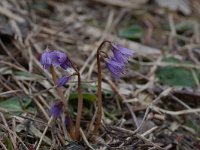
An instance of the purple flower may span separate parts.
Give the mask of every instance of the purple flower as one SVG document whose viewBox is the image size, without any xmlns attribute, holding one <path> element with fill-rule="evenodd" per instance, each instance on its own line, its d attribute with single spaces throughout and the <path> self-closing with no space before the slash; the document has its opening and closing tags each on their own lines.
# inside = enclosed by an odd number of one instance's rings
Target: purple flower
<svg viewBox="0 0 200 150">
<path fill-rule="evenodd" d="M 41 63 L 45 69 L 48 69 L 51 65 L 55 65 L 53 66 L 57 67 L 59 66 L 66 70 L 69 67 L 71 67 L 71 65 L 70 61 L 65 53 L 62 52 L 57 50 L 51 51 L 47 48 L 43 53 L 41 57 Z"/>
<path fill-rule="evenodd" d="M 64 122 L 65 126 L 67 126 L 71 124 L 71 121 L 69 117 L 65 116 L 65 118 Z"/>
<path fill-rule="evenodd" d="M 62 68 L 66 70 L 68 67 L 71 67 L 71 63 L 66 54 L 60 51 L 56 50 L 52 52 L 52 55 L 54 55 L 56 59 L 53 60 L 53 61 L 54 66 L 58 67 L 56 66 L 61 66 Z"/>
<path fill-rule="evenodd" d="M 114 55 L 114 59 L 115 58 L 117 62 L 122 63 L 127 63 L 129 58 L 133 56 L 134 52 L 131 50 L 127 48 L 123 47 L 119 45 L 114 44 L 110 44 L 112 45 L 112 48 L 111 49 Z"/>
<path fill-rule="evenodd" d="M 46 69 L 50 67 L 52 63 L 52 61 L 54 58 L 52 54 L 51 53 L 48 48 L 46 49 L 45 50 L 42 55 L 41 58 L 40 63 L 41 61 L 42 66 Z"/>
<path fill-rule="evenodd" d="M 62 102 L 59 102 L 55 103 L 51 106 L 50 113 L 54 118 L 56 118 L 60 117 L 63 111 L 63 103 Z"/>
<path fill-rule="evenodd" d="M 64 76 L 62 77 L 57 80 L 57 84 L 59 87 L 64 85 L 69 81 L 70 77 L 71 76 Z"/>
<path fill-rule="evenodd" d="M 122 75 L 123 73 L 124 75 L 125 69 L 125 65 L 124 64 L 119 62 L 114 58 L 111 58 L 106 60 L 106 64 L 108 69 L 111 73 L 112 77 L 116 78 L 117 79 L 121 77 Z"/>
</svg>

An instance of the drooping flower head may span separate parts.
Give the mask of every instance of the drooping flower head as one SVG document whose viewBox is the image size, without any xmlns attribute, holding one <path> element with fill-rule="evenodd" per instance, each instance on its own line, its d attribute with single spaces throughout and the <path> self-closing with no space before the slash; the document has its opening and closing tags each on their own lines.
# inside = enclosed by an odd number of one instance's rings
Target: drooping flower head
<svg viewBox="0 0 200 150">
<path fill-rule="evenodd" d="M 125 65 L 124 64 L 119 62 L 114 58 L 110 58 L 106 60 L 106 65 L 111 74 L 111 76 L 117 79 L 119 78 L 124 74 L 125 70 Z"/>
<path fill-rule="evenodd" d="M 65 118 L 64 122 L 65 126 L 67 126 L 71 124 L 71 121 L 69 117 L 65 116 Z"/>
<path fill-rule="evenodd" d="M 43 68 L 47 69 L 51 66 L 53 58 L 52 59 L 52 55 L 49 49 L 47 48 L 46 48 L 43 53 L 41 57 L 41 60 L 40 61 L 43 67 Z"/>
<path fill-rule="evenodd" d="M 52 55 L 56 56 L 55 57 L 54 61 L 53 59 L 53 64 L 55 67 L 59 66 L 66 70 L 68 67 L 71 67 L 71 63 L 68 58 L 66 54 L 60 51 L 56 50 L 54 50 L 53 52 L 52 50 Z"/>
<path fill-rule="evenodd" d="M 57 102 L 55 103 L 51 106 L 50 113 L 54 118 L 56 118 L 60 117 L 63 112 L 63 103 L 61 102 Z"/>
<path fill-rule="evenodd" d="M 113 52 L 113 56 L 106 60 L 106 65 L 112 76 L 113 77 L 117 79 L 119 79 L 124 73 L 125 75 L 125 67 L 128 62 L 128 59 L 133 56 L 134 53 L 135 52 L 129 49 L 113 43 L 111 43 L 111 51 Z"/>
<path fill-rule="evenodd" d="M 71 76 L 64 76 L 60 78 L 59 78 L 57 82 L 58 87 L 65 85 L 69 80 Z"/>
<path fill-rule="evenodd" d="M 52 65 L 56 67 L 60 66 L 61 67 L 66 70 L 69 67 L 71 67 L 71 64 L 66 54 L 62 52 L 57 50 L 51 51 L 47 48 L 46 48 L 41 57 L 41 63 L 45 69 L 47 69 Z"/>
<path fill-rule="evenodd" d="M 131 50 L 127 48 L 120 46 L 122 45 L 113 44 L 112 42 L 111 47 L 112 45 L 111 49 L 114 55 L 114 59 L 115 58 L 117 62 L 122 63 L 127 63 L 129 58 L 133 56 L 134 52 Z"/>
</svg>

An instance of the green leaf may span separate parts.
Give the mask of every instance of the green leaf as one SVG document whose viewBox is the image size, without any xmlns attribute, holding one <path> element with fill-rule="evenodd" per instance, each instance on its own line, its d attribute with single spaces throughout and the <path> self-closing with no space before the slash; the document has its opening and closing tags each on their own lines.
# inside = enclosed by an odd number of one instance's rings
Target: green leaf
<svg viewBox="0 0 200 150">
<path fill-rule="evenodd" d="M 118 34 L 120 35 L 118 36 L 125 38 L 133 40 L 137 39 L 141 39 L 143 37 L 144 33 L 142 27 L 138 25 L 133 25 L 131 26 L 130 26 L 126 28 L 120 30 Z"/>
<path fill-rule="evenodd" d="M 23 112 L 25 110 L 31 110 L 32 113 L 33 109 L 34 108 L 28 107 L 32 101 L 31 98 L 27 97 L 21 98 L 17 97 L 13 97 L 4 101 L 0 102 L 0 107 L 5 109 L 10 112 Z"/>
<path fill-rule="evenodd" d="M 193 23 L 185 21 L 177 24 L 176 25 L 175 27 L 177 32 L 183 32 L 188 31 L 191 30 L 189 31 L 193 30 L 194 25 L 193 24 Z"/>
<path fill-rule="evenodd" d="M 13 71 L 14 76 L 15 74 L 16 79 L 23 80 L 32 80 L 30 81 L 34 80 L 37 80 L 42 79 L 42 76 L 35 74 L 27 72 L 19 71 Z"/>
<path fill-rule="evenodd" d="M 184 21 L 182 22 L 181 22 L 175 25 L 175 28 L 178 33 L 182 33 L 188 31 L 192 31 L 194 27 L 193 23 L 189 21 Z M 169 31 L 170 30 L 170 26 L 168 25 L 164 25 L 163 27 L 164 29 Z"/>
<path fill-rule="evenodd" d="M 191 120 L 188 120 L 186 124 L 186 126 L 190 127 L 190 128 L 194 129 L 194 131 L 198 134 L 200 134 L 200 130 L 199 123 L 198 125 L 195 121 Z"/>
<path fill-rule="evenodd" d="M 84 110 L 85 114 L 91 115 L 89 114 L 91 114 L 93 105 L 96 100 L 96 95 L 88 93 L 84 93 L 83 96 L 83 102 Z M 69 109 L 70 113 L 74 114 L 74 112 L 75 112 L 77 108 L 78 98 L 78 94 L 76 93 L 72 93 L 71 95 L 70 93 L 69 100 Z"/>
<path fill-rule="evenodd" d="M 7 137 L 5 137 L 4 140 L 4 142 L 8 150 L 14 150 L 11 139 Z"/>
<path fill-rule="evenodd" d="M 199 72 L 198 72 L 194 70 L 190 70 L 182 67 L 178 67 L 168 66 L 166 67 L 159 67 L 156 72 L 157 77 L 158 77 L 161 82 L 162 83 L 168 85 L 180 86 L 185 87 L 194 87 L 196 84 L 192 71 L 198 76 L 199 76 Z M 171 57 L 167 58 L 166 58 L 162 61 L 171 63 L 180 64 L 181 62 L 181 61 L 175 58 Z"/>
<path fill-rule="evenodd" d="M 96 96 L 93 94 L 87 93 L 82 94 L 83 96 L 83 101 L 91 103 L 94 103 L 96 100 Z M 76 93 L 72 93 L 71 95 L 70 93 L 69 102 L 71 101 L 78 100 L 78 94 Z"/>
</svg>

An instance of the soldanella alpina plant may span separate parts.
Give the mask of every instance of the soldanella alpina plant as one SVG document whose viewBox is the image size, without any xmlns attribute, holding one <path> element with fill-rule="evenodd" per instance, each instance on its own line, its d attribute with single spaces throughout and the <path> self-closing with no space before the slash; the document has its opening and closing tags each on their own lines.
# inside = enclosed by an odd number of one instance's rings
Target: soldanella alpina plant
<svg viewBox="0 0 200 150">
<path fill-rule="evenodd" d="M 96 56 L 98 69 L 98 97 L 97 112 L 95 124 L 94 128 L 93 133 L 97 133 L 97 132 L 99 129 L 102 116 L 102 83 L 101 85 L 102 79 L 102 72 L 101 61 L 102 59 L 105 63 L 113 78 L 118 79 L 124 74 L 125 74 L 126 68 L 127 62 L 128 64 L 128 59 L 132 57 L 134 53 L 133 50 L 128 49 L 120 45 L 113 43 L 109 41 L 103 41 L 98 48 Z M 110 55 L 106 52 L 102 50 L 103 47 L 105 43 L 109 44 L 110 49 L 112 52 L 112 54 Z"/>
<path fill-rule="evenodd" d="M 82 94 L 81 89 L 81 79 L 80 74 L 74 63 L 69 59 L 66 54 L 60 51 L 56 50 L 54 50 L 52 51 L 47 48 L 46 48 L 43 53 L 41 57 L 41 63 L 44 69 L 50 69 L 50 73 L 51 73 L 54 84 L 58 86 L 56 87 L 60 100 L 52 105 L 50 111 L 52 117 L 56 118 L 60 117 L 63 112 L 67 113 L 66 116 L 66 121 L 64 122 L 68 122 L 70 125 L 70 131 L 72 138 L 74 138 L 77 140 L 79 139 L 80 135 L 80 124 L 82 112 L 83 102 Z M 70 79 L 70 78 L 75 75 L 78 77 L 78 86 L 77 90 L 78 94 L 78 106 L 75 129 L 75 137 L 74 137 L 73 130 L 72 122 L 69 114 L 68 113 L 68 105 L 63 93 L 61 89 L 61 86 L 65 85 Z M 63 76 L 59 78 L 58 79 L 55 70 L 56 67 L 60 67 L 65 70 L 69 68 L 73 68 L 75 72 L 75 73 L 72 74 L 67 76 Z"/>
<path fill-rule="evenodd" d="M 80 74 L 74 63 L 72 62 L 66 54 L 60 51 L 56 50 L 51 51 L 47 48 L 46 48 L 43 53 L 41 57 L 41 63 L 44 69 L 49 69 L 52 76 L 53 81 L 56 86 L 56 89 L 60 98 L 60 100 L 56 102 L 51 106 L 50 113 L 53 118 L 57 118 L 61 116 L 61 114 L 65 113 L 66 117 L 65 123 L 66 121 L 70 127 L 70 134 L 75 140 L 79 140 L 80 138 L 80 126 L 82 113 L 83 103 L 83 99 L 81 89 L 81 79 Z M 125 75 L 126 68 L 127 62 L 128 64 L 128 59 L 132 57 L 134 53 L 132 50 L 128 49 L 117 44 L 113 43 L 109 41 L 105 41 L 100 44 L 100 45 L 97 50 L 96 59 L 97 59 L 98 73 L 98 93 L 97 98 L 98 96 L 97 107 L 97 112 L 93 133 L 97 133 L 99 129 L 102 116 L 102 83 L 101 85 L 102 79 L 102 72 L 101 61 L 103 61 L 107 67 L 110 72 L 112 77 L 116 79 L 119 79 L 124 73 Z M 68 110 L 68 102 L 65 98 L 63 93 L 61 89 L 61 86 L 65 85 L 70 79 L 70 78 L 75 75 L 78 77 L 78 86 L 77 90 L 78 94 L 78 104 L 76 121 L 75 128 L 75 134 L 73 133 L 74 131 L 73 123 Z M 74 73 L 70 75 L 64 75 L 59 78 L 58 78 L 56 73 L 54 69 L 58 67 L 59 67 L 65 70 L 69 68 L 73 68 L 75 72 L 76 73 Z M 103 51 L 103 48 L 104 44 L 109 44 L 109 50 L 111 50 L 112 54 L 110 55 L 105 51 Z"/>
</svg>

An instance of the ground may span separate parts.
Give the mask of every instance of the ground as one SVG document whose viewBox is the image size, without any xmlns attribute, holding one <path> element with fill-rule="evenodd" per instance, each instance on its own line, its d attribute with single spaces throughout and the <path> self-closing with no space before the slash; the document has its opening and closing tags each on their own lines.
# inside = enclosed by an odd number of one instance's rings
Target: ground
<svg viewBox="0 0 200 150">
<path fill-rule="evenodd" d="M 15 149 L 23 150 L 70 149 L 164 149 L 178 149 L 183 150 L 200 149 L 200 26 L 199 22 L 200 16 L 199 8 L 200 4 L 198 0 L 188 0 L 173 1 L 169 0 L 165 3 L 161 0 L 72 0 L 30 0 L 9 0 L 0 2 L 0 121 L 0 149 L 10 150 Z M 82 80 L 81 89 L 83 96 L 83 111 L 81 119 L 80 139 L 74 138 L 74 129 L 70 130 L 69 121 L 64 123 L 66 116 L 71 115 L 71 123 L 76 124 L 78 94 L 77 93 L 77 77 L 71 78 L 67 84 L 59 88 L 53 83 L 50 69 L 44 69 L 40 62 L 41 56 L 46 48 L 53 50 L 59 50 L 67 54 L 78 69 Z M 101 59 L 102 71 L 102 96 L 103 104 L 101 124 L 97 134 L 92 132 L 95 123 L 95 112 L 97 108 L 97 82 L 98 72 L 96 62 L 96 53 L 99 46 L 105 40 L 121 45 L 133 51 L 134 55 L 129 61 L 123 76 L 118 79 L 113 78 L 106 67 L 105 60 Z M 60 101 L 58 89 L 65 95 L 65 112 L 58 118 L 51 117 L 50 109 L 54 103 Z M 73 69 L 64 70 L 59 66 L 55 71 L 59 77 L 73 73 Z M 109 45 L 102 48 L 108 55 L 112 54 Z"/>
</svg>

